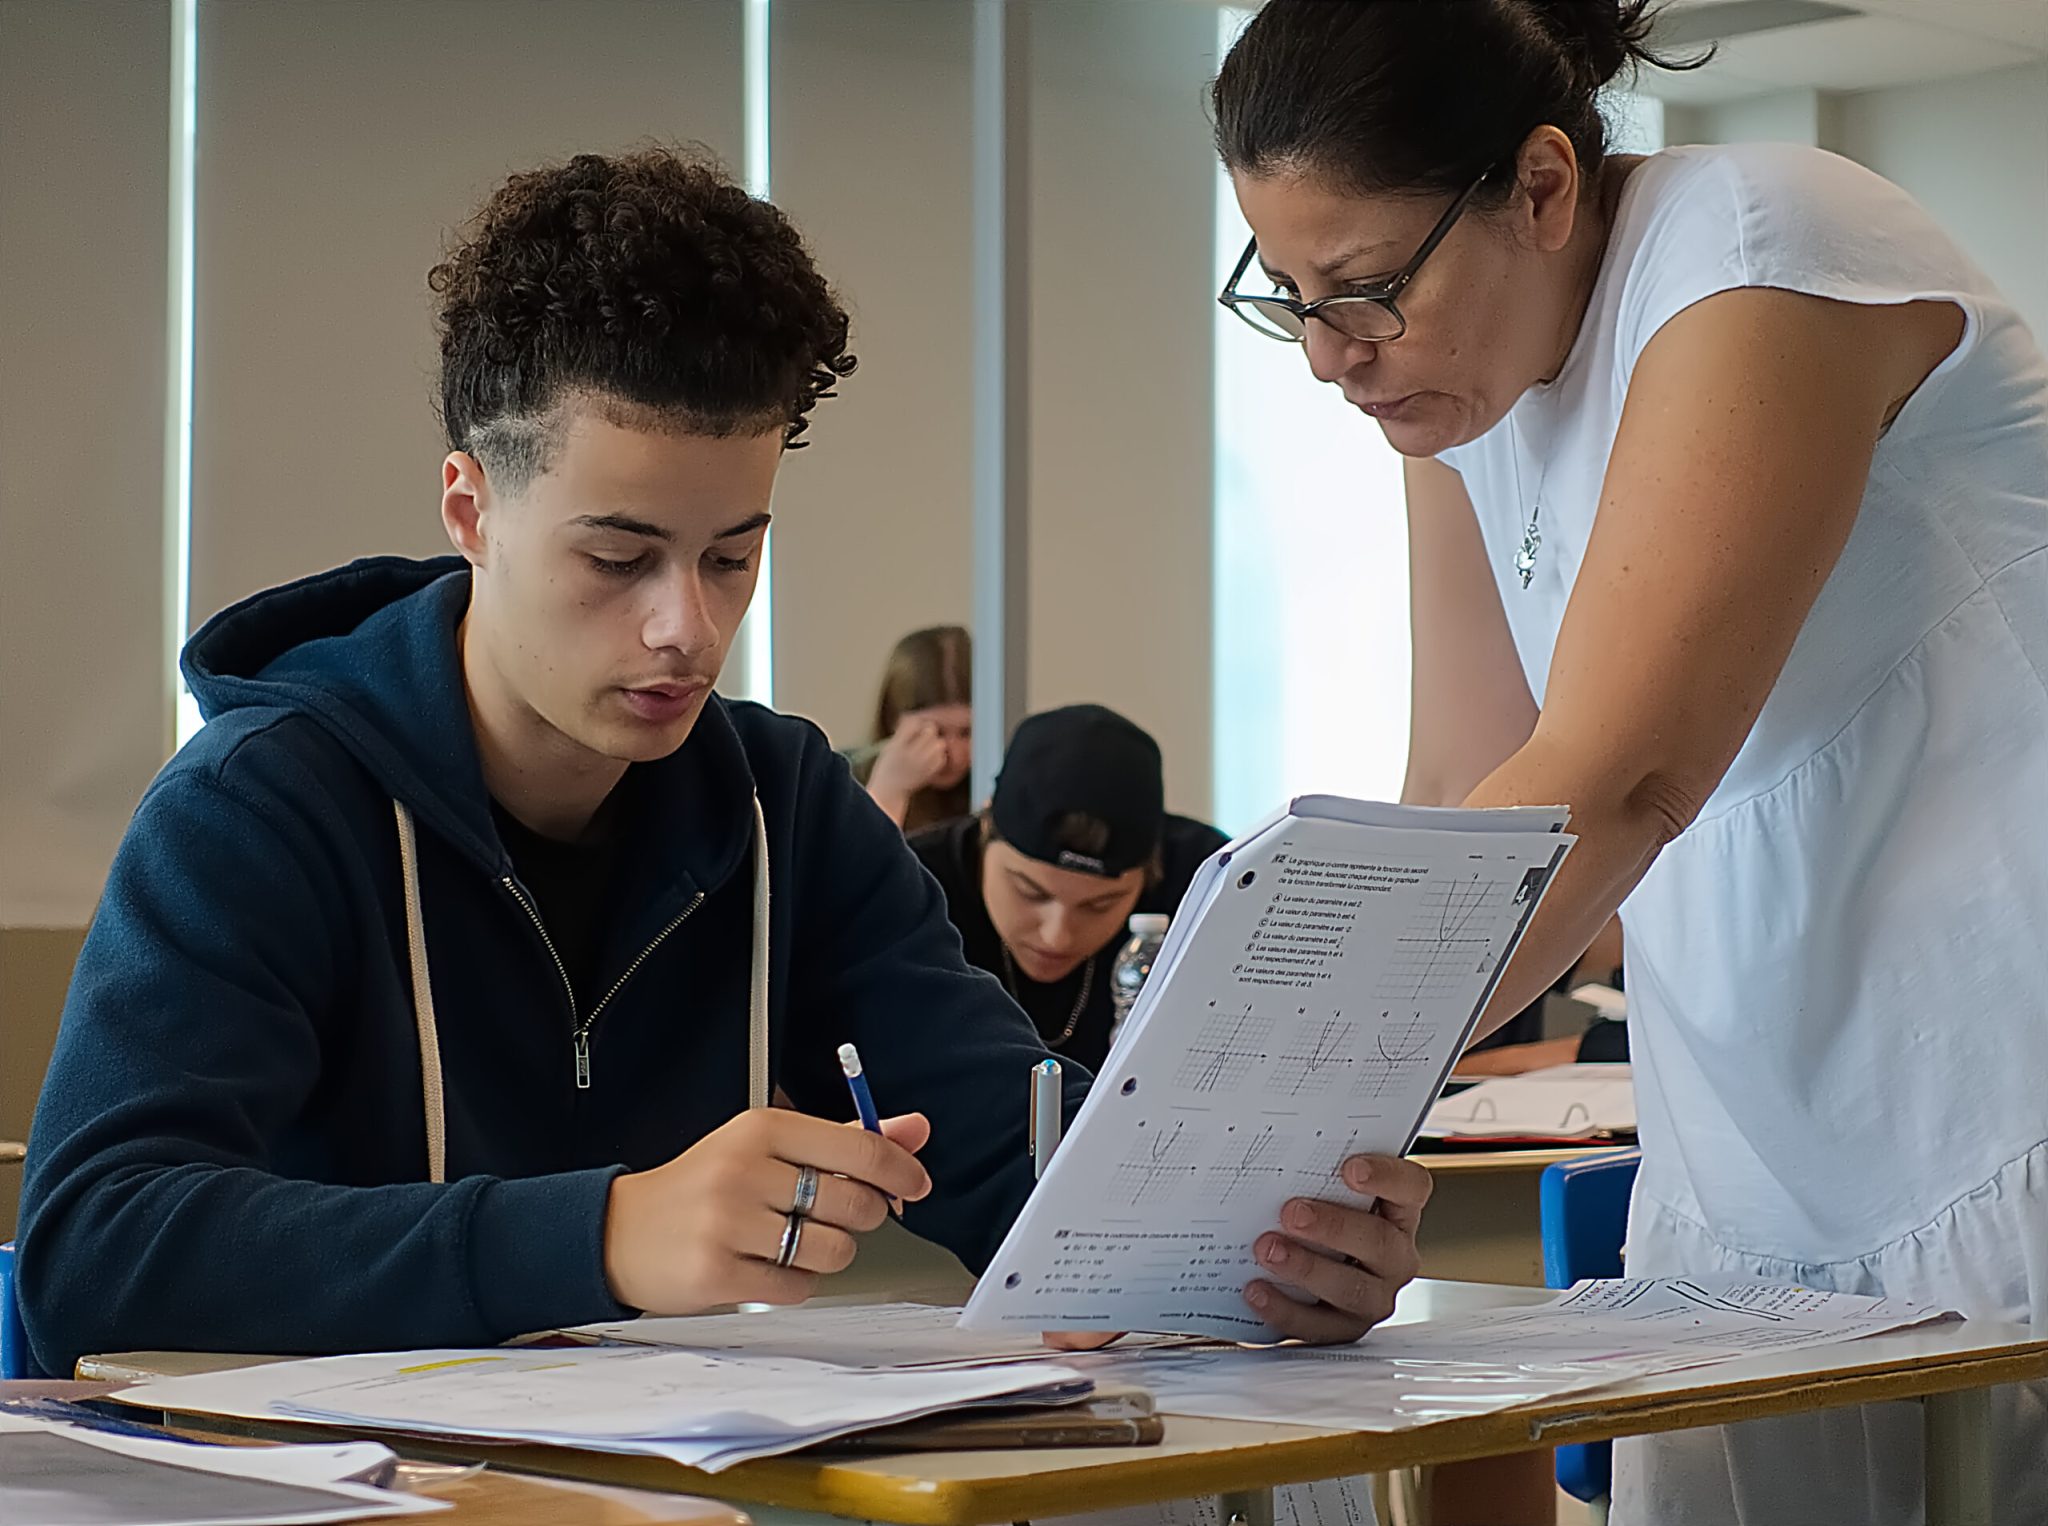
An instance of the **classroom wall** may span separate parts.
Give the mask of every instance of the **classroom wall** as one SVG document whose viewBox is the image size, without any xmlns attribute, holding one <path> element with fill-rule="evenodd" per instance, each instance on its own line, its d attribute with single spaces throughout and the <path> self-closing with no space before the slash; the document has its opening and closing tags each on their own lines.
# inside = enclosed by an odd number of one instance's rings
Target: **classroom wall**
<svg viewBox="0 0 2048 1526">
<path fill-rule="evenodd" d="M 1832 145 L 1840 97 L 1831 92 L 1812 89 L 1793 89 L 1766 93 L 1723 103 L 1691 106 L 1667 105 L 1665 112 L 1665 140 L 1669 144 L 1696 143 L 1791 142 L 1827 147 Z"/>
<path fill-rule="evenodd" d="M 312 5 L 260 0 L 204 0 L 199 29 L 192 624 L 252 591 L 370 553 L 444 554 L 449 548 L 438 518 L 439 468 L 445 449 L 432 404 L 436 351 L 425 279 L 450 225 L 468 214 L 510 171 L 585 149 L 614 150 L 650 138 L 701 142 L 736 167 L 741 149 L 741 0 L 650 6 L 642 0 L 362 0 Z"/>
<path fill-rule="evenodd" d="M 972 272 L 970 90 L 973 7 L 912 0 L 778 0 L 771 8 L 771 193 L 802 230 L 852 316 L 857 373 L 815 411 L 809 446 L 785 461 L 775 498 L 775 702 L 816 721 L 842 746 L 866 740 L 885 657 L 900 635 L 926 625 L 972 623 Z"/>
<path fill-rule="evenodd" d="M 1931 212 L 2004 291 L 2038 336 L 2048 334 L 2048 164 L 2048 64 L 2035 64 L 1924 83 L 1844 94 L 1806 89 L 1774 92 L 1709 106 L 1671 106 L 1666 111 L 1667 140 L 1673 143 L 1798 142 L 1820 146 L 1854 159 L 1901 185 Z"/>
<path fill-rule="evenodd" d="M 170 36 L 168 0 L 91 0 L 68 6 L 0 2 L 0 621 L 0 926 L 62 926 L 84 920 L 128 813 L 165 754 L 171 729 L 165 635 L 164 511 Z"/>
<path fill-rule="evenodd" d="M 2035 335 L 2048 343 L 2048 63 L 1940 81 L 1853 94 L 1840 98 L 1838 150 L 1894 180 L 1921 201 L 1967 249 L 2027 320 Z"/>
<path fill-rule="evenodd" d="M 1216 66 L 1216 16 L 1205 6 L 1038 0 L 1032 12 L 1031 473 L 1030 707 L 1095 700 L 1121 710 L 1156 735 L 1164 756 L 1169 807 L 1200 816 L 1211 811 L 1211 564 L 1215 169 L 1202 90 Z"/>
<path fill-rule="evenodd" d="M 69 6 L 0 2 L 0 628 L 0 1133 L 0 1139 L 24 1139 L 84 923 L 125 820 L 166 752 L 171 723 L 166 664 L 163 500 L 170 27 L 168 0 L 85 0 Z M 0 1240 L 12 1234 L 20 1168 L 0 1166 Z"/>
</svg>

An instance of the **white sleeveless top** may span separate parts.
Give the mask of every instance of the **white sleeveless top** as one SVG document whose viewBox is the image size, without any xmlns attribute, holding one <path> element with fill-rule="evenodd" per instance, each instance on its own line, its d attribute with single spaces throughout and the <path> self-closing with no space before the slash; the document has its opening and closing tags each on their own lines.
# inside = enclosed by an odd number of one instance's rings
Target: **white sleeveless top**
<svg viewBox="0 0 2048 1526">
<path fill-rule="evenodd" d="M 1723 289 L 1770 286 L 1870 305 L 1938 297 L 1968 315 L 1964 339 L 1908 402 L 1879 444 L 1855 527 L 1748 739 L 1696 822 L 1666 848 L 1623 908 L 1632 1047 L 1645 1158 L 1630 1235 L 1631 1270 L 1726 1270 L 1937 1299 L 1976 1315 L 2048 1319 L 2048 367 L 2034 338 L 1992 285 L 1904 192 L 1851 162 L 1811 148 L 1761 144 L 1670 150 L 1643 161 L 1625 185 L 1604 266 L 1566 367 L 1479 440 L 1443 454 L 1468 488 L 1527 679 L 1540 705 L 1557 632 L 1590 534 L 1633 363 L 1665 321 Z M 1527 590 L 1513 566 L 1532 501 L 1540 504 L 1541 546 Z"/>
</svg>

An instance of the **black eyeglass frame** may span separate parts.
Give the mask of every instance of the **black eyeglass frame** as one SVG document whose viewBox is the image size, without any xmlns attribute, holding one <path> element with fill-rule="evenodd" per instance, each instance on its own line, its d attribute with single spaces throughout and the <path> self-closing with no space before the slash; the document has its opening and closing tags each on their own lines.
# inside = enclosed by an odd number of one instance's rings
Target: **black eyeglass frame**
<svg viewBox="0 0 2048 1526">
<path fill-rule="evenodd" d="M 1375 343 L 1393 342 L 1406 334 L 1406 320 L 1395 301 L 1419 273 L 1425 262 L 1454 227 L 1482 185 L 1492 176 L 1498 165 L 1491 165 L 1451 203 L 1405 267 L 1370 291 L 1338 293 L 1305 303 L 1283 295 L 1242 293 L 1236 288 L 1258 253 L 1256 235 L 1250 240 L 1217 300 L 1262 336 L 1281 342 L 1305 343 L 1308 319 L 1319 318 L 1345 337 Z M 1323 315 L 1330 309 L 1364 303 L 1375 305 L 1393 316 L 1396 331 L 1384 336 L 1355 335 Z M 1292 335 L 1276 333 L 1245 314 L 1243 306 L 1288 313 L 1301 329 Z"/>
</svg>

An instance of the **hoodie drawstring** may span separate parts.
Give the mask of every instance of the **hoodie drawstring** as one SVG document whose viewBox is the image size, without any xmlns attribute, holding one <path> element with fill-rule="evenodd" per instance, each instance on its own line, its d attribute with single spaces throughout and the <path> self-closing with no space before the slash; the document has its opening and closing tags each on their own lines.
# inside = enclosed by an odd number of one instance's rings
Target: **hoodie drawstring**
<svg viewBox="0 0 2048 1526">
<path fill-rule="evenodd" d="M 394 798 L 406 916 L 409 957 L 422 1080 L 429 1182 L 441 1183 L 446 1180 L 445 1104 L 438 1039 L 420 898 L 415 829 L 409 810 Z"/>
<path fill-rule="evenodd" d="M 407 806 L 393 799 L 400 855 L 412 991 L 420 1056 L 429 1181 L 439 1183 L 446 1181 L 446 1119 L 441 1063 L 419 883 L 415 826 Z M 769 1104 L 769 974 L 770 876 L 767 830 L 763 808 L 756 793 L 753 798 L 755 865 L 749 1015 L 748 1097 L 751 1108 Z"/>
<path fill-rule="evenodd" d="M 768 840 L 764 812 L 757 794 L 753 796 L 756 868 L 754 894 L 749 1023 L 749 1107 L 758 1108 L 769 1106 L 769 960 L 770 892 Z"/>
</svg>

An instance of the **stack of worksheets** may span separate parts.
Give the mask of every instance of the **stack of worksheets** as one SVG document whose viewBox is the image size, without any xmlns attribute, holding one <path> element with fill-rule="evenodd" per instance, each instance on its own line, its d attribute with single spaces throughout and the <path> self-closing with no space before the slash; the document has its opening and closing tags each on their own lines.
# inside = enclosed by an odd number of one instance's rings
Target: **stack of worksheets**
<svg viewBox="0 0 2048 1526">
<path fill-rule="evenodd" d="M 1347 1155 L 1406 1151 L 1570 845 L 1564 809 L 1454 810 L 1401 807 L 1319 796 L 1302 798 L 1214 856 L 1196 874 L 1129 1020 L 1052 1163 L 965 1309 L 963 1325 L 984 1330 L 1139 1330 L 1265 1340 L 1277 1335 L 1243 1300 L 1244 1285 L 1262 1275 L 1251 1248 L 1295 1195 L 1364 1203 L 1337 1176 Z"/>
<path fill-rule="evenodd" d="M 1080 1373 L 1056 1364 L 1016 1364 L 935 1370 L 873 1370 L 809 1361 L 642 1347 L 441 1350 L 318 1358 L 145 1383 L 120 1393 L 121 1401 L 176 1412 L 564 1446 L 591 1451 L 652 1455 L 711 1471 L 886 1424 L 975 1405 L 1062 1404 L 1088 1396 L 1094 1385 Z"/>
</svg>

